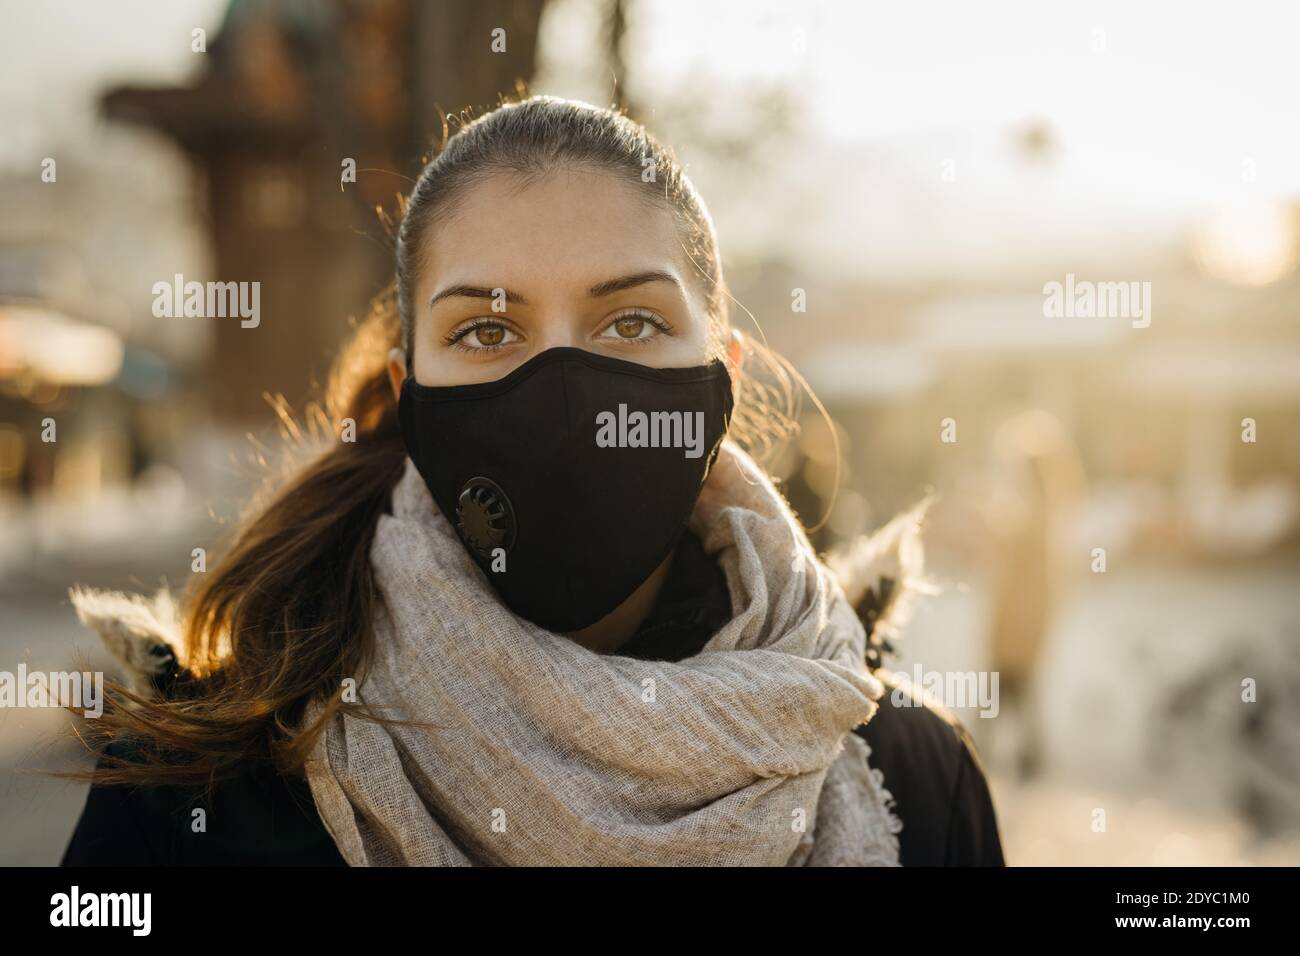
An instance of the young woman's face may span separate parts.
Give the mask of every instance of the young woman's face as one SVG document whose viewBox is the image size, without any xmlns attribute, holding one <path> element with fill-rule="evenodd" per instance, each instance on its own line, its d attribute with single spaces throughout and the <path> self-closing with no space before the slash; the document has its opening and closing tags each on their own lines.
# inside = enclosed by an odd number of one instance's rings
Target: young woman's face
<svg viewBox="0 0 1300 956">
<path fill-rule="evenodd" d="M 607 172 L 566 168 L 527 185 L 510 173 L 490 177 L 471 187 L 452 216 L 438 222 L 432 230 L 414 292 L 413 356 L 394 355 L 389 367 L 397 386 L 408 362 L 420 384 L 442 386 L 496 380 L 545 349 L 571 346 L 656 367 L 694 366 L 709 362 L 709 321 L 700 283 L 679 240 L 671 213 L 638 197 L 635 189 L 655 187 L 626 184 Z"/>
</svg>

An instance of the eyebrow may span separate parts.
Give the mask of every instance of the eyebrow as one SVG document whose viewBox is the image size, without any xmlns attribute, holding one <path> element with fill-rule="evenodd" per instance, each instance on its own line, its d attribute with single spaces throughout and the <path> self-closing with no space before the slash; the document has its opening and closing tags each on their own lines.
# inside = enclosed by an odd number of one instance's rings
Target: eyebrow
<svg viewBox="0 0 1300 956">
<path fill-rule="evenodd" d="M 641 285 L 653 282 L 667 282 L 680 287 L 680 283 L 674 276 L 662 271 L 647 271 L 621 277 L 603 282 L 593 286 L 588 291 L 588 297 L 601 297 Z"/>
<path fill-rule="evenodd" d="M 656 282 L 667 282 L 680 287 L 680 282 L 672 275 L 662 271 L 653 270 L 619 277 L 599 283 L 589 288 L 587 293 L 589 297 L 596 298 L 609 295 L 645 284 Z M 430 299 L 429 306 L 431 308 L 443 299 L 457 297 L 484 299 L 495 298 L 494 290 L 489 288 L 458 284 L 449 287 L 437 293 Z M 507 302 L 518 304 L 526 304 L 526 300 L 518 294 L 501 288 Z"/>
<path fill-rule="evenodd" d="M 443 299 L 454 297 L 492 299 L 496 297 L 494 289 L 464 285 L 453 285 L 437 293 L 430 299 L 429 306 L 431 308 Z M 516 293 L 502 289 L 507 302 L 518 304 L 524 304 L 525 300 Z"/>
</svg>

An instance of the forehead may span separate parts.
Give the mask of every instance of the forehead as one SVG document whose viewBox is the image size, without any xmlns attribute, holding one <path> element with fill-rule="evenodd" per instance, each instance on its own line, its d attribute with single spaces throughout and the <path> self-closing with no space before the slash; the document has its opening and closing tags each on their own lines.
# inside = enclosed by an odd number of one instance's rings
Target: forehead
<svg viewBox="0 0 1300 956">
<path fill-rule="evenodd" d="M 623 181 L 611 172 L 566 167 L 533 179 L 503 172 L 478 180 L 461 195 L 448 216 L 436 220 L 427 243 L 421 285 L 434 282 L 485 282 L 514 288 L 544 284 L 587 289 L 592 283 L 633 272 L 657 269 L 675 274 L 689 289 L 691 276 L 682 268 L 687 263 L 670 210 L 639 191 L 655 185 Z"/>
</svg>

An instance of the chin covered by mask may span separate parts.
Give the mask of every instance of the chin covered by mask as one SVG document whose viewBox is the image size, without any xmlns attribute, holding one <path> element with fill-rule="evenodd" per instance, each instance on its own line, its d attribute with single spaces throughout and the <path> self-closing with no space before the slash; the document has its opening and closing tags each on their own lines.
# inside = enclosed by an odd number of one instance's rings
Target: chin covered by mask
<svg viewBox="0 0 1300 956">
<path fill-rule="evenodd" d="M 506 605 L 522 617 L 557 633 L 582 629 L 603 618 L 628 598 L 673 550 L 680 539 L 729 424 L 733 408 L 732 383 L 723 361 L 687 368 L 654 368 L 568 346 L 543 351 L 497 381 L 455 386 L 424 386 L 408 376 L 402 387 L 398 415 L 407 450 L 438 505 Z"/>
</svg>

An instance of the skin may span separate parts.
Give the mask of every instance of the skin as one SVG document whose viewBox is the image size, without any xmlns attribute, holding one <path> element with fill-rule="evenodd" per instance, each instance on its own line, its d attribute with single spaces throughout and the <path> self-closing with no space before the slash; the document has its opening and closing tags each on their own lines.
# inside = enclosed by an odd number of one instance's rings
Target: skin
<svg viewBox="0 0 1300 956">
<path fill-rule="evenodd" d="M 701 280 L 682 248 L 670 211 L 645 203 L 635 187 L 606 171 L 562 169 L 529 183 L 504 172 L 471 186 L 454 215 L 439 222 L 429 237 L 413 298 L 417 306 L 413 332 L 413 357 L 396 348 L 389 354 L 388 371 L 395 399 L 410 366 L 420 384 L 440 386 L 495 381 L 543 350 L 567 345 L 655 367 L 690 367 L 709 361 L 710 321 Z M 566 635 L 594 651 L 610 654 L 632 637 L 655 603 L 671 566 L 671 554 L 624 603 L 594 625 Z M 735 381 L 741 362 L 740 341 L 728 336 L 727 358 Z M 504 311 L 494 311 L 493 292 L 505 289 Z"/>
</svg>

